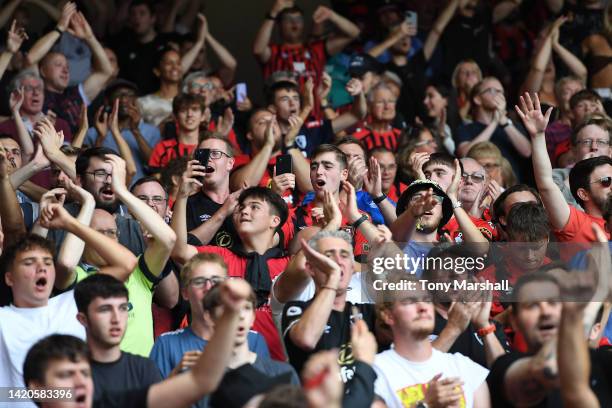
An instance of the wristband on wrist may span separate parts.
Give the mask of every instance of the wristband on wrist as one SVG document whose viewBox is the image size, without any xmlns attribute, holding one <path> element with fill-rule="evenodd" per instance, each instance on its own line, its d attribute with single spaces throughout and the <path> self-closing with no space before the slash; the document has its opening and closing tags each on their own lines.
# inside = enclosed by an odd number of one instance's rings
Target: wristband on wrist
<svg viewBox="0 0 612 408">
<path fill-rule="evenodd" d="M 490 325 L 483 328 L 477 330 L 477 334 L 479 338 L 483 338 L 487 336 L 488 334 L 493 333 L 496 331 L 496 327 L 495 324 L 490 324 Z"/>
<path fill-rule="evenodd" d="M 337 288 L 334 288 L 330 286 L 321 286 L 321 289 L 327 289 L 331 290 L 335 292 L 337 292 Z"/>
<path fill-rule="evenodd" d="M 277 17 L 272 15 L 271 12 L 269 12 L 265 15 L 265 19 L 269 20 L 276 21 Z"/>
<path fill-rule="evenodd" d="M 384 201 L 387 197 L 387 195 L 383 193 L 382 195 L 372 199 L 375 204 L 379 204 Z"/>
<path fill-rule="evenodd" d="M 363 214 L 360 218 L 355 221 L 352 225 L 355 229 L 358 229 L 360 225 L 368 219 L 367 215 Z"/>
<path fill-rule="evenodd" d="M 56 27 L 54 27 L 53 31 L 54 31 L 58 32 L 60 36 L 64 33 L 65 30 L 61 30 L 57 25 Z"/>
</svg>

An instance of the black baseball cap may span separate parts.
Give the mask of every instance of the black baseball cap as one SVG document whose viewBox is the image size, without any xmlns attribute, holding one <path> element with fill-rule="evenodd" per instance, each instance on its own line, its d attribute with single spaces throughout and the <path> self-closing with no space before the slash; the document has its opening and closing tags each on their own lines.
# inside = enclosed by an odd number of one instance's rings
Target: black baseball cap
<svg viewBox="0 0 612 408">
<path fill-rule="evenodd" d="M 453 215 L 453 207 L 451 201 L 439 184 L 431 180 L 427 180 L 417 179 L 409 185 L 407 189 L 402 193 L 398 200 L 396 208 L 396 215 L 399 216 L 405 211 L 412 196 L 419 191 L 433 189 L 433 194 L 442 198 L 442 206 L 443 216 L 440 222 L 439 227 L 446 225 Z"/>
<path fill-rule="evenodd" d="M 381 63 L 373 57 L 368 54 L 357 54 L 350 59 L 348 71 L 351 76 L 356 76 L 360 77 L 364 75 L 368 72 L 373 72 L 379 74 L 383 72 L 383 67 Z"/>
<path fill-rule="evenodd" d="M 139 92 L 138 86 L 134 83 L 130 81 L 123 79 L 119 78 L 114 80 L 108 84 L 104 91 L 104 96 L 109 97 L 117 88 L 127 88 L 132 89 L 138 96 Z"/>
</svg>

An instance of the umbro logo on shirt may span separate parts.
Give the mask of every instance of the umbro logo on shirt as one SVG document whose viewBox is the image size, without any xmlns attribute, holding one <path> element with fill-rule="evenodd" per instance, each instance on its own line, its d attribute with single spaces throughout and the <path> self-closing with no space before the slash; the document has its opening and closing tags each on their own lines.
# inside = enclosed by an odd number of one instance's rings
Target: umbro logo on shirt
<svg viewBox="0 0 612 408">
<path fill-rule="evenodd" d="M 286 313 L 287 317 L 291 317 L 296 316 L 302 314 L 302 309 L 298 306 L 292 306 L 288 308 Z"/>
</svg>

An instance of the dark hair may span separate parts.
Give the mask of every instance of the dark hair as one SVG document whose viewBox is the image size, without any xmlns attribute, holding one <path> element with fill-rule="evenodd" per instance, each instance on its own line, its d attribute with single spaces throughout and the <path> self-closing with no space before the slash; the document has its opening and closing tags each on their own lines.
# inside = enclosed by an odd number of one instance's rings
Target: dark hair
<svg viewBox="0 0 612 408">
<path fill-rule="evenodd" d="M 158 69 L 162 66 L 161 65 L 162 61 L 165 55 L 171 52 L 177 53 L 180 59 L 180 52 L 175 48 L 166 44 L 156 51 L 154 59 L 154 60 L 158 62 L 155 64 L 155 68 Z"/>
<path fill-rule="evenodd" d="M 497 198 L 493 203 L 492 207 L 492 214 L 494 222 L 499 222 L 499 217 L 506 215 L 503 209 L 505 200 L 513 193 L 526 191 L 532 193 L 536 199 L 538 205 L 543 205 L 539 192 L 535 189 L 525 184 L 518 184 L 510 187 L 503 191 Z"/>
<path fill-rule="evenodd" d="M 23 237 L 5 249 L 0 258 L 0 273 L 3 275 L 11 269 L 15 259 L 20 253 L 34 249 L 41 249 L 47 251 L 51 256 L 55 257 L 55 245 L 52 241 L 34 234 L 28 234 Z"/>
<path fill-rule="evenodd" d="M 222 134 L 218 132 L 212 131 L 204 131 L 200 139 L 198 145 L 207 140 L 219 140 L 225 143 L 227 151 L 226 153 L 231 157 L 234 157 L 235 154 L 233 146 L 229 139 Z"/>
<path fill-rule="evenodd" d="M 461 118 L 457 104 L 457 95 L 454 89 L 442 80 L 438 79 L 432 79 L 426 83 L 425 88 L 430 87 L 434 88 L 441 96 L 447 100 L 446 114 L 447 122 L 453 134 L 455 130 L 461 122 Z"/>
<path fill-rule="evenodd" d="M 177 176 L 181 177 L 187 168 L 187 164 L 190 159 L 190 156 L 182 156 L 174 159 L 169 162 L 166 166 L 161 169 L 160 176 L 160 182 L 166 191 L 170 193 L 174 187 L 172 179 L 172 176 Z"/>
<path fill-rule="evenodd" d="M 606 165 L 612 165 L 612 158 L 605 156 L 589 158 L 578 162 L 571 170 L 569 176 L 570 189 L 572 194 L 576 201 L 580 206 L 584 207 L 584 201 L 577 196 L 578 189 L 582 188 L 589 192 L 590 192 L 590 177 L 593 171 L 598 167 Z"/>
<path fill-rule="evenodd" d="M 284 8 L 277 14 L 276 21 L 280 22 L 285 15 L 290 14 L 299 14 L 303 16 L 304 12 L 299 6 L 295 5 L 293 6 Z"/>
<path fill-rule="evenodd" d="M 53 360 L 63 360 L 67 359 L 75 363 L 81 360 L 89 361 L 89 351 L 85 342 L 75 336 L 59 334 L 53 334 L 38 341 L 30 348 L 25 358 L 23 366 L 23 375 L 24 383 L 27 387 L 34 381 L 44 384 L 46 371 L 48 367 L 49 362 Z"/>
<path fill-rule="evenodd" d="M 214 286 L 207 292 L 202 301 L 203 310 L 208 312 L 212 314 L 217 307 L 221 306 L 221 292 L 220 287 L 222 285 L 218 284 Z M 254 310 L 256 307 L 257 299 L 254 291 L 251 288 L 248 299 L 251 303 Z"/>
<path fill-rule="evenodd" d="M 524 237 L 529 242 L 536 242 L 549 236 L 550 232 L 550 224 L 545 210 L 542 205 L 531 202 L 518 203 L 512 207 L 508 214 L 506 230 L 508 234 L 515 237 L 518 236 Z"/>
<path fill-rule="evenodd" d="M 82 150 L 79 152 L 75 164 L 76 174 L 84 178 L 84 176 L 90 163 L 90 158 L 95 157 L 105 161 L 105 155 L 109 154 L 118 155 L 118 153 L 112 149 L 102 146 L 100 147 L 93 147 Z"/>
<path fill-rule="evenodd" d="M 302 388 L 296 385 L 290 384 L 284 384 L 276 387 L 267 393 L 266 393 L 264 398 L 259 405 L 259 408 L 308 408 L 309 405 L 304 392 Z"/>
<path fill-rule="evenodd" d="M 155 16 L 155 14 L 153 4 L 151 0 L 132 0 L 129 6 L 130 9 L 137 6 L 144 5 L 148 8 L 151 15 Z"/>
<path fill-rule="evenodd" d="M 289 91 L 293 91 L 300 95 L 299 87 L 296 83 L 289 81 L 285 80 L 281 80 L 270 85 L 267 90 L 266 97 L 268 105 L 274 104 L 275 98 L 277 92 L 283 90 Z"/>
<path fill-rule="evenodd" d="M 602 99 L 599 94 L 592 90 L 588 89 L 584 89 L 577 92 L 570 98 L 569 105 L 572 110 L 581 102 L 587 100 L 593 102 L 601 102 L 603 103 Z"/>
<path fill-rule="evenodd" d="M 608 134 L 610 142 L 610 135 L 612 131 L 612 119 L 605 115 L 599 114 L 594 114 L 587 117 L 580 123 L 575 126 L 572 131 L 571 136 L 571 144 L 575 146 L 578 141 L 578 134 L 586 127 L 590 125 L 594 125 L 604 130 Z"/>
<path fill-rule="evenodd" d="M 318 156 L 325 153 L 335 153 L 336 159 L 340 164 L 342 169 L 348 168 L 348 161 L 346 155 L 337 146 L 330 144 L 321 144 L 316 148 L 311 157 L 311 161 L 315 159 Z"/>
<path fill-rule="evenodd" d="M 172 104 L 172 110 L 174 115 L 178 115 L 180 111 L 193 105 L 198 105 L 203 113 L 206 108 L 205 101 L 201 95 L 195 95 L 187 93 L 181 93 L 174 98 Z"/>
<path fill-rule="evenodd" d="M 603 218 L 608 223 L 612 222 L 612 196 L 609 196 L 606 202 L 604 207 Z M 608 228 L 612 228 L 611 224 Z"/>
<path fill-rule="evenodd" d="M 288 216 L 288 208 L 286 202 L 277 194 L 267 187 L 255 186 L 246 189 L 241 193 L 238 199 L 238 206 L 242 205 L 247 198 L 256 198 L 268 203 L 270 207 L 270 212 L 280 217 L 280 222 L 277 228 L 277 231 L 281 231 L 280 230 L 287 220 Z"/>
<path fill-rule="evenodd" d="M 133 195 L 136 188 L 141 185 L 150 182 L 154 182 L 160 185 L 164 191 L 165 195 L 165 198 L 168 199 L 168 191 L 157 177 L 153 176 L 145 176 L 140 178 L 130 187 L 130 191 Z"/>
<path fill-rule="evenodd" d="M 99 297 L 104 299 L 113 298 L 120 298 L 124 297 L 129 300 L 129 293 L 124 283 L 110 275 L 101 273 L 97 273 L 87 277 L 76 285 L 74 291 L 74 296 L 76 305 L 79 312 L 87 314 L 87 310 L 89 305 L 94 299 Z"/>
<path fill-rule="evenodd" d="M 346 136 L 334 143 L 335 146 L 340 147 L 341 145 L 350 144 L 355 144 L 359 146 L 362 150 L 364 154 L 364 158 L 367 162 L 368 157 L 369 157 L 367 148 L 366 147 L 362 141 L 352 136 Z"/>
<path fill-rule="evenodd" d="M 557 280 L 546 272 L 553 269 L 561 268 L 565 269 L 564 264 L 558 262 L 554 262 L 544 266 L 537 271 L 533 273 L 528 273 L 524 274 L 519 278 L 514 286 L 512 291 L 514 299 L 516 299 L 516 304 L 512 308 L 512 313 L 516 315 L 518 310 L 517 311 L 518 300 L 519 294 L 523 287 L 531 283 L 536 282 L 550 282 L 558 286 Z"/>
<path fill-rule="evenodd" d="M 67 144 L 60 146 L 60 151 L 66 155 L 69 156 L 78 156 L 80 152 L 83 149 L 70 145 L 65 145 Z"/>
<path fill-rule="evenodd" d="M 428 166 L 434 164 L 443 165 L 449 168 L 454 171 L 455 167 L 455 157 L 454 157 L 448 153 L 444 152 L 435 152 L 430 155 L 428 161 L 424 163 L 422 167 L 423 169 Z M 460 159 L 460 166 L 463 171 L 463 165 Z"/>
</svg>

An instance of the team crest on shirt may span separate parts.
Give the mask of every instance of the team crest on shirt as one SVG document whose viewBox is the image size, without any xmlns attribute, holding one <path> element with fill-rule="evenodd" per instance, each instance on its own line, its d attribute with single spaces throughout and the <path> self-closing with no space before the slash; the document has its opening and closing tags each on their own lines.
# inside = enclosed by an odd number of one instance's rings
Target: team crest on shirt
<svg viewBox="0 0 612 408">
<path fill-rule="evenodd" d="M 354 235 L 354 227 L 350 226 L 344 226 L 340 227 L 340 230 L 344 231 L 349 234 L 350 237 L 353 237 Z"/>
<path fill-rule="evenodd" d="M 289 317 L 297 316 L 301 314 L 302 314 L 302 309 L 298 306 L 291 306 L 287 309 L 286 314 L 286 316 Z"/>
<path fill-rule="evenodd" d="M 305 149 L 307 145 L 307 140 L 305 135 L 298 135 L 295 140 L 296 145 L 301 149 Z"/>
<path fill-rule="evenodd" d="M 224 248 L 231 247 L 233 244 L 233 240 L 231 236 L 231 235 L 224 231 L 220 231 L 222 232 L 218 232 L 215 236 L 215 242 L 217 246 L 222 247 L 226 247 Z"/>
</svg>

